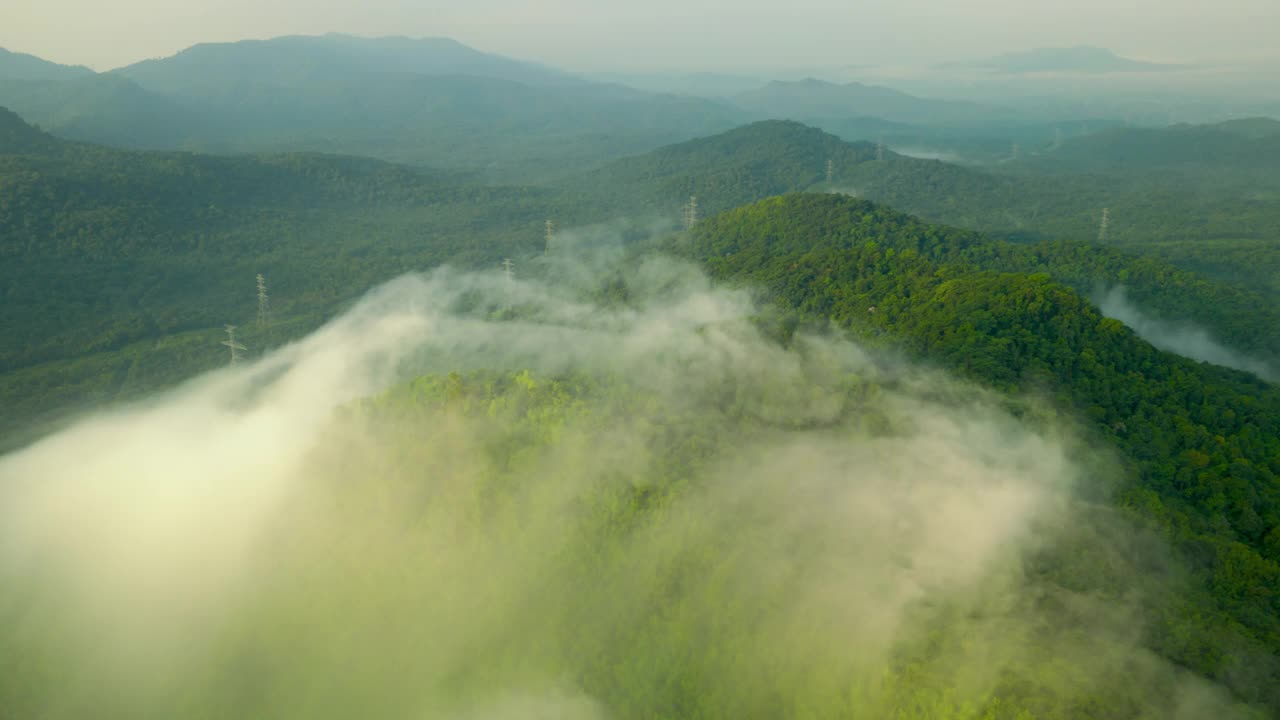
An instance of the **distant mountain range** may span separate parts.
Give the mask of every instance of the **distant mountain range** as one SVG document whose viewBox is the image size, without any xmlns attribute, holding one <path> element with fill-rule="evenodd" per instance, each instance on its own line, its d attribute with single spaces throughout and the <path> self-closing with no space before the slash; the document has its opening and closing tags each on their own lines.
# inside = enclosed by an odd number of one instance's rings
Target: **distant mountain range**
<svg viewBox="0 0 1280 720">
<path fill-rule="evenodd" d="M 318 36 L 288 36 L 265 40 L 199 44 L 166 58 L 147 60 L 113 71 L 156 93 L 205 98 L 209 92 L 222 93 L 249 85 L 291 87 L 342 82 L 377 74 L 441 76 L 463 75 L 536 85 L 552 85 L 585 82 L 573 75 L 544 66 L 479 51 L 447 38 L 414 38 L 400 37 L 366 38 L 337 34 Z"/>
<path fill-rule="evenodd" d="M 920 98 L 891 88 L 854 82 L 838 84 L 810 78 L 799 81 L 774 81 L 761 88 L 732 96 L 733 101 L 742 108 L 767 117 L 811 120 L 832 118 L 873 117 L 893 122 L 932 125 L 947 123 L 978 122 L 1002 115 L 1007 120 L 1008 110 L 985 107 L 970 102 Z"/>
<path fill-rule="evenodd" d="M 0 56 L 0 104 L 64 137 L 140 149 L 180 149 L 213 152 L 314 151 L 364 155 L 413 163 L 483 169 L 507 180 L 531 171 L 545 173 L 553 161 L 571 167 L 733 127 L 743 120 L 743 111 L 723 103 L 590 82 L 551 68 L 480 52 L 449 39 L 367 38 L 327 35 L 282 37 L 271 40 L 198 45 L 168 58 L 145 61 L 101 75 L 17 55 Z"/>
<path fill-rule="evenodd" d="M 450 39 L 364 38 L 332 34 L 197 45 L 167 58 L 147 60 L 103 74 L 12 53 L 0 54 L 0 103 L 59 136 L 137 149 L 179 149 L 207 152 L 315 151 L 363 155 L 401 162 L 482 170 L 503 181 L 557 174 L 762 119 L 798 119 L 858 138 L 911 130 L 906 124 L 984 127 L 1007 125 L 1014 119 L 1008 110 L 963 102 L 922 98 L 885 87 L 817 81 L 774 82 L 714 99 L 645 90 L 582 78 L 553 68 L 478 51 Z"/>
<path fill-rule="evenodd" d="M 1185 69 L 1185 65 L 1166 64 L 1142 61 L 1122 57 L 1107 49 L 1090 46 L 1076 46 L 1074 47 L 1040 48 L 1025 51 L 1009 53 L 970 63 L 951 63 L 943 67 L 961 69 L 961 68 L 984 69 L 1005 73 L 1021 74 L 1042 73 L 1111 73 L 1134 72 L 1161 72 Z"/>
</svg>

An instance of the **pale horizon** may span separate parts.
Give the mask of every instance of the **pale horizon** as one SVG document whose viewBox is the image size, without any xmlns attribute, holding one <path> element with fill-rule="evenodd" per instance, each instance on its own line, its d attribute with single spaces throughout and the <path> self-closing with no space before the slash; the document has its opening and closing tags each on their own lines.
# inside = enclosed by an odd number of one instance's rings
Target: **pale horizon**
<svg viewBox="0 0 1280 720">
<path fill-rule="evenodd" d="M 671 71 L 746 72 L 772 68 L 839 67 L 853 65 L 921 65 L 974 59 L 1044 47 L 1098 46 L 1135 60 L 1187 64 L 1248 65 L 1280 62 L 1270 31 L 1280 25 L 1280 4 L 1267 0 L 1225 0 L 1206 13 L 1200 0 L 1140 0 L 1118 7 L 1103 0 L 1085 0 L 1068 8 L 1046 1 L 980 0 L 961 7 L 932 0 L 870 0 L 857 8 L 829 0 L 796 0 L 784 9 L 755 0 L 742 2 L 657 0 L 620 7 L 599 7 L 584 0 L 550 0 L 536 4 L 499 0 L 421 7 L 399 0 L 375 0 L 362 4 L 285 0 L 264 13 L 261 3 L 233 0 L 214 7 L 192 1 L 127 0 L 107 6 L 85 0 L 48 0 L 8 10 L 0 20 L 0 47 L 54 62 L 102 71 L 172 55 L 194 45 L 335 32 L 360 36 L 447 37 L 482 51 L 579 72 Z"/>
</svg>

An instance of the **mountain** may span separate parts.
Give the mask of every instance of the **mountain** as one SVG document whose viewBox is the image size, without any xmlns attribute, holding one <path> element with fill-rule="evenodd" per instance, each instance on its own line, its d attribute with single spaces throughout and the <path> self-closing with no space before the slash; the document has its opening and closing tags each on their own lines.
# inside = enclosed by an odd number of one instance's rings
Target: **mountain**
<svg viewBox="0 0 1280 720">
<path fill-rule="evenodd" d="M 327 84 L 376 74 L 452 76 L 463 75 L 509 81 L 529 85 L 554 85 L 581 82 L 572 75 L 543 66 L 481 52 L 448 38 L 414 38 L 400 37 L 366 38 L 337 34 L 318 36 L 289 36 L 270 39 L 196 45 L 170 57 L 143 61 L 114 71 L 151 91 L 181 97 L 203 98 L 224 95 L 248 84 L 272 87 L 292 87 Z"/>
<path fill-rule="evenodd" d="M 794 121 L 774 120 L 757 122 L 715 135 L 665 147 L 648 153 L 611 162 L 598 169 L 563 181 L 559 186 L 594 196 L 597 203 L 629 213 L 642 209 L 652 213 L 669 213 L 697 194 L 702 213 L 720 212 L 768 196 L 807 189 L 821 180 L 828 160 L 841 169 L 874 157 L 875 148 L 867 144 L 850 144 L 829 133 Z"/>
<path fill-rule="evenodd" d="M 238 339 L 255 354 L 297 339 L 384 279 L 448 263 L 480 271 L 452 294 L 430 299 L 431 313 L 465 313 L 464 334 L 495 322 L 493 339 L 474 335 L 490 356 L 531 336 L 552 344 L 575 322 L 614 333 L 613 314 L 583 303 L 604 297 L 622 318 L 642 315 L 665 262 L 648 263 L 659 250 L 697 264 L 717 285 L 753 291 L 761 306 L 734 292 L 756 330 L 779 344 L 737 352 L 740 329 L 696 314 L 679 322 L 708 343 L 709 355 L 741 359 L 735 374 L 704 366 L 681 348 L 667 354 L 658 399 L 625 385 L 671 323 L 646 324 L 644 343 L 602 342 L 628 355 L 622 378 L 545 378 L 532 374 L 428 377 L 358 404 L 343 417 L 373 418 L 379 410 L 447 402 L 453 429 L 471 413 L 488 427 L 508 410 L 522 418 L 514 434 L 483 434 L 483 464 L 522 478 L 534 443 L 572 441 L 565 413 L 583 413 L 584 423 L 658 407 L 656 421 L 619 426 L 646 434 L 618 449 L 653 447 L 655 463 L 587 463 L 617 493 L 567 499 L 555 473 L 556 528 L 568 513 L 591 512 L 584 543 L 556 557 L 577 570 L 567 598 L 593 608 L 592 623 L 606 623 L 600 646 L 581 648 L 582 618 L 569 611 L 555 625 L 565 636 L 538 635 L 530 657 L 555 656 L 589 681 L 593 698 L 642 718 L 676 707 L 710 716 L 743 693 L 735 680 L 714 697 L 701 690 L 697 668 L 653 663 L 651 653 L 731 664 L 759 658 L 748 677 L 776 671 L 775 660 L 722 638 L 724 594 L 693 607 L 681 598 L 703 569 L 739 557 L 744 577 L 759 577 L 756 552 L 735 552 L 752 522 L 726 522 L 723 542 L 694 545 L 707 514 L 688 508 L 689 531 L 658 539 L 691 566 L 635 593 L 636 567 L 670 568 L 668 561 L 609 564 L 632 538 L 595 535 L 638 526 L 646 534 L 677 494 L 707 477 L 705 460 L 723 440 L 725 452 L 790 431 L 816 431 L 823 446 L 873 441 L 885 456 L 904 457 L 903 432 L 927 437 L 919 452 L 935 458 L 947 437 L 967 438 L 978 408 L 999 407 L 1008 421 L 991 429 L 992 457 L 1015 451 L 1025 426 L 1051 437 L 1079 427 L 1080 486 L 1089 522 L 1053 515 L 1068 541 L 1012 559 L 1016 577 L 1030 584 L 1014 606 L 980 603 L 988 587 L 955 605 L 920 604 L 936 620 L 888 675 L 879 662 L 868 666 L 874 689 L 895 682 L 886 706 L 1026 716 L 1171 717 L 1195 675 L 1217 683 L 1205 698 L 1280 710 L 1280 612 L 1274 590 L 1280 579 L 1280 390 L 1252 375 L 1163 353 L 1093 307 L 1081 289 L 1093 280 L 1122 281 L 1151 307 L 1237 316 L 1264 348 L 1276 324 L 1254 297 L 1152 260 L 1075 242 L 1014 243 L 920 220 L 885 206 L 835 193 L 784 195 L 733 208 L 734 203 L 800 186 L 830 190 L 849 179 L 945 205 L 968 183 L 994 200 L 1038 183 L 884 153 L 789 121 L 763 122 L 607 165 L 553 188 L 484 187 L 461 177 L 365 159 L 304 154 L 222 157 L 170 152 L 131 152 L 58 141 L 0 112 L 0 287 L 4 345 L 0 346 L 0 436 L 38 436 L 58 410 L 135 398 L 225 362 L 223 324 L 240 324 Z M 632 216 L 650 232 L 620 230 L 628 265 L 582 282 L 557 276 L 544 253 L 544 222 L 553 212 L 578 224 Z M 947 681 L 932 696 L 921 663 L 1007 635 L 1008 621 L 1028 614 L 1043 621 L 1028 629 L 1033 667 L 1008 662 L 975 704 L 960 704 Z M 0 678 L 1 704 L 31 709 L 66 692 L 41 636 L 29 623 L 21 634 L 0 632 L 0 659 L 32 673 Z M 458 457 L 455 435 L 396 417 L 391 435 L 335 432 L 332 443 L 401 438 L 405 473 L 439 472 L 417 452 L 437 441 Z M 571 309 L 542 316 L 509 297 L 490 308 L 485 288 L 503 286 L 498 262 L 513 258 L 520 278 L 546 276 L 548 295 L 573 298 Z M 271 604 L 242 629 L 244 639 L 278 631 L 276 650 L 296 646 L 297 633 L 276 621 L 295 608 L 285 590 L 315 589 L 310 571 L 272 585 Z M 1093 685 L 1053 650 L 1121 636 L 1136 649 Z M 336 568 L 327 549 L 283 535 L 316 572 L 368 566 L 367 542 L 323 531 L 353 554 Z M 484 494 L 467 517 L 507 516 L 500 503 L 530 508 L 484 474 L 460 484 Z M 845 333 L 883 355 L 850 377 L 828 359 Z M 815 717 L 852 711 L 847 675 L 816 684 Z M 664 232 L 688 192 L 720 212 L 677 234 Z M 962 393 L 902 367 L 901 357 L 955 373 L 982 389 Z M 227 694 L 217 713 L 265 715 L 262 688 Z M 774 518 L 772 507 L 734 481 L 734 507 L 751 500 L 750 519 Z M 673 379 L 714 400 L 715 414 L 701 415 L 670 384 Z M 1007 478 L 1056 458 L 1031 441 Z M 781 596 L 770 595 L 730 606 L 736 617 L 759 618 Z M 794 698 L 766 682 L 759 708 L 785 713 Z M 270 286 L 272 316 L 255 324 L 257 273 Z M 419 521 L 437 498 L 421 496 L 420 475 L 403 475 L 419 500 L 405 511 Z M 576 469 L 604 440 L 593 434 L 580 448 L 557 451 Z M 629 595 L 639 621 L 618 629 L 612 600 Z M 270 371 L 246 383 L 245 402 L 274 394 Z M 244 647 L 225 649 L 227 679 L 239 687 Z M 604 567 L 621 583 L 599 583 L 610 603 L 580 589 Z M 925 401 L 955 404 L 955 422 L 934 423 Z M 176 685 L 157 696 L 181 706 L 205 698 Z M 804 616 L 804 633 L 830 648 L 830 627 Z M 806 522 L 778 537 L 825 547 Z M 955 619 L 982 614 L 984 632 L 955 633 Z M 848 588 L 847 552 L 843 543 L 829 562 Z M 797 682 L 810 689 L 813 655 L 801 651 Z M 827 384 L 811 388 L 793 370 L 811 365 Z M 1094 608 L 1120 609 L 1115 625 L 1098 626 Z M 211 415 L 235 412 L 219 384 Z M 1154 685 L 1131 680 L 1156 666 L 1169 668 Z M 896 556 L 886 560 L 913 578 L 922 567 Z M 793 456 L 810 469 L 814 442 L 803 442 Z M 815 608 L 842 610 L 829 593 L 814 593 Z M 446 524 L 442 538 L 454 543 L 471 528 Z M 200 665 L 198 677 L 223 679 L 220 665 Z M 574 267 L 590 267 L 594 248 L 583 245 Z M 491 651 L 511 662 L 515 649 L 501 642 Z M 356 492 L 385 510 L 388 495 Z M 364 478 L 376 458 L 353 456 Z M 298 687 L 315 689 L 315 673 L 301 673 Z M 820 336 L 809 345 L 797 330 L 810 327 Z M 930 506 L 919 527 L 940 525 Z M 850 527 L 842 505 L 831 526 Z M 519 573 L 544 589 L 546 574 Z M 794 639 L 797 625 L 783 624 L 778 636 Z M 788 544 L 752 535 L 761 548 Z M 725 652 L 703 655 L 709 637 Z M 956 540 L 942 521 L 941 544 Z M 407 529 L 382 535 L 400 544 Z M 897 472 L 897 483 L 927 473 Z M 354 488 L 348 481 L 307 487 Z"/>
<path fill-rule="evenodd" d="M 1107 49 L 1089 46 L 1042 48 L 1004 54 L 968 65 L 972 67 L 1013 74 L 1052 73 L 1079 73 L 1090 74 L 1136 72 L 1165 72 L 1185 69 L 1184 65 L 1166 64 L 1134 60 L 1122 57 Z"/>
<path fill-rule="evenodd" d="M 774 302 L 834 321 L 862 337 L 883 333 L 904 343 L 913 352 L 969 377 L 1004 387 L 1046 387 L 1078 410 L 1133 463 L 1115 504 L 1149 521 L 1182 554 L 1197 589 L 1144 617 L 1157 618 L 1151 645 L 1177 663 L 1227 683 L 1241 696 L 1280 710 L 1280 603 L 1272 589 L 1280 578 L 1280 391 L 1241 374 L 1159 353 L 1115 321 L 1104 318 L 1082 296 L 1040 274 L 972 273 L 931 259 L 928 248 L 952 246 L 955 234 L 864 202 L 827 195 L 800 195 L 772 199 L 710 219 L 672 245 L 703 262 L 716 278 L 753 287 Z M 1250 424 L 1259 423 L 1273 429 L 1257 435 Z M 1203 468 L 1199 476 L 1182 462 Z"/>
<path fill-rule="evenodd" d="M 1087 176 L 1019 176 L 993 173 L 934 160 L 917 159 L 886 151 L 882 161 L 871 143 L 848 143 L 821 130 L 791 121 L 765 121 L 614 162 L 562 183 L 562 187 L 593 198 L 593 204 L 623 215 L 639 213 L 674 216 L 693 194 L 704 214 L 725 210 L 771 195 L 815 189 L 855 194 L 935 221 L 1020 241 L 991 251 L 982 268 L 1024 272 L 1053 267 L 1057 277 L 1088 293 L 1099 284 L 1128 284 L 1150 311 L 1171 321 L 1194 321 L 1213 329 L 1220 340 L 1280 364 L 1280 342 L 1272 329 L 1280 324 L 1275 302 L 1280 255 L 1270 238 L 1280 206 L 1208 196 L 1182 188 Z M 1107 248 L 1088 241 L 1096 240 L 1100 209 L 1110 206 L 1112 224 Z M 1221 242 L 1225 232 L 1235 239 L 1228 247 Z M 831 163 L 832 183 L 826 183 L 827 162 Z M 1211 284 L 1201 272 L 1228 285 Z M 1164 257 L 1179 264 L 1172 266 L 1154 259 Z M 1155 257 L 1134 258 L 1133 252 Z"/>
<path fill-rule="evenodd" d="M 542 246 L 542 225 L 553 202 L 547 190 L 477 187 L 450 173 L 414 169 L 363 158 L 301 154 L 250 156 L 213 156 L 174 152 L 134 152 L 69 142 L 40 133 L 6 110 L 0 117 L 0 284 L 6 301 L 0 304 L 0 323 L 7 329 L 0 347 L 0 401 L 17 416 L 40 406 L 51 412 L 153 387 L 158 378 L 176 379 L 205 365 L 187 355 L 192 341 L 252 307 L 254 294 L 241 292 L 243 284 L 263 272 L 272 284 L 279 323 L 251 342 L 280 341 L 326 317 L 336 305 L 399 273 L 448 261 L 465 266 L 492 262 Z M 5 421 L 0 437 L 22 425 Z M 152 346 L 167 337 L 165 351 Z"/>
<path fill-rule="evenodd" d="M 807 120 L 872 117 L 895 122 L 929 125 L 975 122 L 993 116 L 996 111 L 969 102 L 921 98 L 889 88 L 853 82 L 837 84 L 814 79 L 797 81 L 774 81 L 760 88 L 732 96 L 733 102 L 748 111 L 772 118 Z"/>
<path fill-rule="evenodd" d="M 125 78 L 107 74 L 93 74 L 55 82 L 0 79 L 0 104 L 64 138 L 142 149 L 174 149 L 183 147 L 190 137 L 208 132 L 219 125 L 217 116 L 187 108 L 177 101 L 147 91 Z"/>
<path fill-rule="evenodd" d="M 50 62 L 28 54 L 12 52 L 0 47 L 0 79 L 34 81 L 56 81 L 76 79 L 93 75 L 93 71 L 83 66 L 68 66 Z"/>
<path fill-rule="evenodd" d="M 0 81 L 0 103 L 52 131 L 72 138 L 139 149 L 182 149 L 218 153 L 302 151 L 365 155 L 393 161 L 484 170 L 495 180 L 551 175 L 737 125 L 744 112 L 727 104 L 684 96 L 648 93 L 616 85 L 589 83 L 548 68 L 480 53 L 450 40 L 368 39 L 326 35 L 198 46 L 170 58 L 148 61 L 113 72 L 57 82 Z"/>
</svg>

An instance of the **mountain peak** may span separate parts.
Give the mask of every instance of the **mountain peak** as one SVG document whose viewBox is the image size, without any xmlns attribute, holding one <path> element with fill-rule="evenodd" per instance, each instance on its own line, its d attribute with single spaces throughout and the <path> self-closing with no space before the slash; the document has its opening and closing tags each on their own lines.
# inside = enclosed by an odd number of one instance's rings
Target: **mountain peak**
<svg viewBox="0 0 1280 720">
<path fill-rule="evenodd" d="M 952 64 L 947 67 L 966 67 L 993 70 L 999 72 L 1018 74 L 1045 73 L 1098 73 L 1171 71 L 1181 69 L 1186 66 L 1136 60 L 1120 56 L 1110 49 L 1089 45 L 1077 45 L 1066 47 L 1047 47 L 1007 53 L 970 64 Z"/>
<path fill-rule="evenodd" d="M 248 72 L 255 81 L 277 83 L 305 78 L 395 73 L 431 76 L 464 75 L 512 81 L 530 85 L 562 84 L 576 81 L 574 76 L 548 67 L 482 52 L 449 38 L 392 36 L 371 38 L 331 32 L 325 35 L 291 35 L 262 40 L 197 44 L 169 57 L 145 61 L 116 70 L 151 90 L 180 93 L 191 90 L 194 83 L 242 82 Z"/>
</svg>

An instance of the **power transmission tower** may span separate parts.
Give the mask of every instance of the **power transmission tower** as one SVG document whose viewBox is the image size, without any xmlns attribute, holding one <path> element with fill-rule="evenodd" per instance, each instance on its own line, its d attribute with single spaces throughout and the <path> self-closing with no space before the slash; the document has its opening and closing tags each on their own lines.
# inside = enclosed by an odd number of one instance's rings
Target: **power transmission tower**
<svg viewBox="0 0 1280 720">
<path fill-rule="evenodd" d="M 876 149 L 876 161 L 883 161 L 885 158 L 885 148 L 883 140 L 879 140 L 877 144 Z"/>
<path fill-rule="evenodd" d="M 682 210 L 682 219 L 685 230 L 690 229 L 699 222 L 699 216 L 698 205 L 696 195 L 691 195 L 689 200 Z"/>
<path fill-rule="evenodd" d="M 1020 146 L 1017 142 L 1013 142 L 1011 150 L 1011 159 L 1015 161 L 1019 159 L 1020 155 Z"/>
<path fill-rule="evenodd" d="M 221 342 L 222 345 L 227 346 L 230 350 L 230 364 L 236 364 L 242 360 L 240 352 L 248 349 L 236 340 L 235 333 L 237 327 L 234 325 L 226 325 L 225 329 L 228 336 L 227 340 Z"/>
<path fill-rule="evenodd" d="M 505 258 L 502 264 L 505 281 L 505 309 L 510 310 L 511 306 L 511 301 L 512 289 L 514 278 L 514 262 L 509 258 Z"/>
<path fill-rule="evenodd" d="M 257 319 L 257 328 L 261 330 L 266 328 L 270 309 L 266 283 L 263 275 L 260 273 L 256 275 L 257 289 L 258 308 Z"/>
<path fill-rule="evenodd" d="M 1056 150 L 1061 148 L 1064 141 L 1064 135 L 1061 127 L 1055 127 L 1055 137 L 1052 149 Z"/>
<path fill-rule="evenodd" d="M 828 185 L 832 183 L 833 179 L 834 171 L 834 163 L 832 159 L 828 159 L 826 163 L 826 169 L 825 173 L 826 177 L 826 181 Z"/>
<path fill-rule="evenodd" d="M 545 226 L 545 241 L 544 254 L 549 253 L 554 239 L 556 228 L 555 221 L 547 218 Z"/>
<path fill-rule="evenodd" d="M 1098 238 L 1099 242 L 1104 242 L 1108 239 L 1109 223 L 1109 208 L 1103 208 L 1102 213 Z"/>
</svg>

